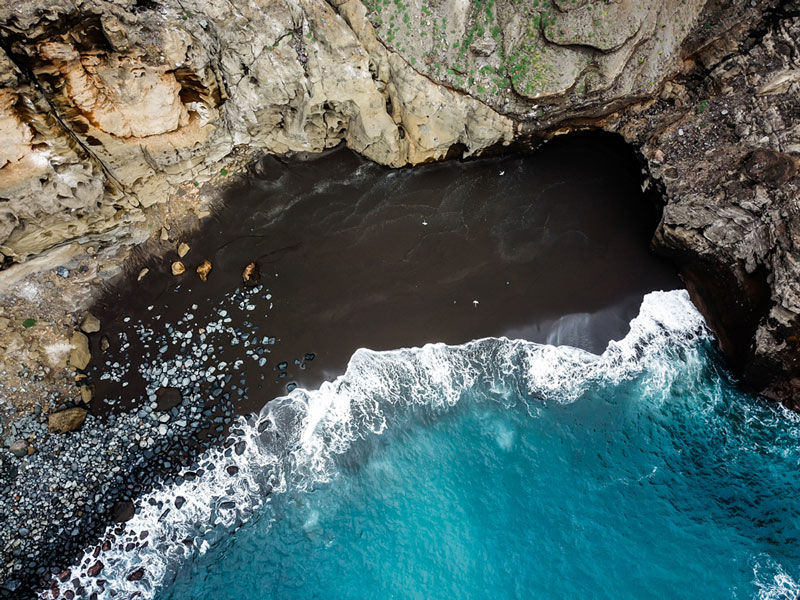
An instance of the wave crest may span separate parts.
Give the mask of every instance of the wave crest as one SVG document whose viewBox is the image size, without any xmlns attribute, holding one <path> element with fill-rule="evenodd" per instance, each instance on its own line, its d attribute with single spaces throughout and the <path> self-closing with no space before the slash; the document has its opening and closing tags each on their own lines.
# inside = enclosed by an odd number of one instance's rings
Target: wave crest
<svg viewBox="0 0 800 600">
<path fill-rule="evenodd" d="M 169 581 L 191 555 L 202 552 L 245 521 L 274 493 L 307 489 L 331 478 L 335 460 L 356 442 L 381 434 L 404 410 L 413 409 L 434 417 L 458 403 L 465 394 L 481 393 L 487 401 L 511 402 L 522 398 L 532 415 L 546 402 L 573 403 L 593 386 L 615 385 L 646 372 L 658 382 L 669 379 L 672 358 L 697 348 L 699 342 L 710 336 L 703 319 L 692 304 L 686 291 L 648 293 L 624 340 L 611 342 L 600 356 L 568 346 L 554 346 L 504 338 L 487 338 L 456 346 L 432 343 L 423 347 L 380 352 L 361 349 L 352 356 L 345 374 L 313 391 L 298 389 L 267 404 L 259 414 L 239 421 L 222 447 L 209 450 L 190 471 L 199 475 L 178 485 L 158 488 L 138 499 L 136 514 L 123 528 L 110 526 L 96 548 L 88 549 L 82 560 L 71 569 L 67 584 L 59 584 L 61 593 L 68 589 L 96 592 L 99 597 L 138 592 L 142 598 L 152 598 L 159 587 Z M 99 557 L 103 564 L 101 580 L 88 574 Z M 51 597 L 49 589 L 40 593 L 41 598 Z"/>
</svg>

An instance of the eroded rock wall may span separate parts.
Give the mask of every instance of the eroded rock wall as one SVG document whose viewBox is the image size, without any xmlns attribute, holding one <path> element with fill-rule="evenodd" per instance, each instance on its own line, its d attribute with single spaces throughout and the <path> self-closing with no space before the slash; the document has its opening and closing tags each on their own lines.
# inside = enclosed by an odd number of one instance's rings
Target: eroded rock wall
<svg viewBox="0 0 800 600">
<path fill-rule="evenodd" d="M 123 247 L 150 237 L 149 208 L 167 202 L 179 185 L 208 180 L 240 148 L 271 152 L 319 151 L 343 142 L 374 161 L 394 167 L 480 152 L 521 140 L 532 141 L 587 125 L 618 131 L 640 148 L 667 201 L 655 246 L 675 258 L 733 364 L 759 392 L 800 403 L 798 365 L 800 297 L 797 267 L 798 59 L 797 0 L 327 0 L 22 0 L 0 6 L 0 258 L 7 274 L 35 256 L 72 256 L 86 246 L 124 258 Z"/>
<path fill-rule="evenodd" d="M 653 243 L 658 250 L 676 259 L 696 302 L 706 315 L 732 364 L 752 390 L 800 409 L 800 2 L 785 2 L 774 7 L 757 26 L 748 30 L 739 23 L 725 37 L 701 49 L 695 56 L 701 77 L 671 83 L 664 98 L 651 108 L 653 117 L 643 116 L 627 126 L 632 138 L 641 146 L 653 173 L 662 183 L 666 198 L 663 219 Z"/>
<path fill-rule="evenodd" d="M 19 262 L 67 242 L 105 235 L 106 242 L 127 239 L 138 242 L 136 223 L 143 223 L 142 208 L 165 200 L 179 182 L 206 178 L 237 145 L 273 152 L 319 151 L 342 142 L 379 163 L 400 166 L 477 152 L 555 126 L 566 117 L 602 115 L 653 93 L 664 79 L 681 67 L 681 47 L 706 3 L 702 0 L 655 2 L 578 2 L 454 1 L 264 0 L 240 4 L 221 0 L 105 0 L 79 1 L 23 0 L 0 7 L 0 36 L 6 75 L 0 93 L 0 134 L 4 143 L 0 163 L 0 197 L 6 199 L 0 221 L 0 250 L 9 262 Z"/>
</svg>

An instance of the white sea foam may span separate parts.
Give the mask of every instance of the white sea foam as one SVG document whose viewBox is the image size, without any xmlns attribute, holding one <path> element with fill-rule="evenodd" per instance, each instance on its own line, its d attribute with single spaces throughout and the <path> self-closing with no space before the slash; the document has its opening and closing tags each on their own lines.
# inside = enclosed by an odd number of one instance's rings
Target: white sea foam
<svg viewBox="0 0 800 600">
<path fill-rule="evenodd" d="M 96 556 L 92 547 L 72 570 L 68 581 L 76 579 L 84 590 L 96 591 L 100 598 L 138 591 L 142 598 L 153 597 L 158 587 L 170 579 L 190 555 L 204 552 L 211 544 L 241 524 L 273 494 L 308 488 L 328 480 L 335 470 L 334 461 L 356 442 L 383 432 L 400 410 L 412 408 L 433 416 L 456 404 L 463 396 L 479 388 L 487 399 L 508 403 L 510 398 L 522 398 L 533 414 L 548 402 L 566 403 L 574 401 L 594 386 L 613 385 L 647 371 L 648 377 L 668 379 L 673 354 L 692 350 L 708 333 L 703 320 L 684 291 L 648 293 L 624 340 L 611 342 L 600 356 L 573 347 L 541 345 L 522 340 L 489 337 L 459 346 L 430 344 L 420 348 L 378 352 L 362 349 L 353 354 L 345 374 L 313 391 L 295 389 L 290 395 L 270 402 L 257 416 L 239 422 L 225 445 L 207 452 L 200 462 L 201 476 L 167 488 L 156 489 L 138 500 L 136 514 L 120 534 L 111 527 L 100 542 L 111 546 Z M 100 577 L 108 582 L 101 588 L 86 571 L 99 560 L 104 565 Z M 140 568 L 145 573 L 139 582 L 128 578 Z M 174 505 L 177 496 L 186 500 L 179 509 Z M 510 443 L 507 434 L 499 442 Z"/>
<path fill-rule="evenodd" d="M 796 600 L 800 595 L 800 583 L 793 579 L 780 564 L 766 554 L 758 555 L 753 569 L 754 577 L 754 582 L 758 590 L 756 598 L 760 600 Z"/>
</svg>

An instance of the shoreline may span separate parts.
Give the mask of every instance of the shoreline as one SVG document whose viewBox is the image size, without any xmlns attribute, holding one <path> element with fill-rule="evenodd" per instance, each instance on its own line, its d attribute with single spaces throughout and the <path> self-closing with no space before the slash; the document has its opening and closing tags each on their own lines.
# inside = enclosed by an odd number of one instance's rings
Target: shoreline
<svg viewBox="0 0 800 600">
<path fill-rule="evenodd" d="M 168 483 L 175 470 L 191 465 L 198 453 L 222 439 L 237 414 L 248 414 L 261 408 L 268 398 L 264 395 L 254 395 L 244 403 L 235 405 L 232 397 L 222 398 L 216 413 L 203 416 L 199 398 L 185 399 L 178 405 L 163 411 L 158 410 L 159 398 L 153 398 L 134 409 L 122 402 L 112 407 L 99 404 L 102 399 L 96 388 L 91 410 L 79 432 L 66 434 L 40 446 L 32 461 L 47 462 L 43 459 L 49 456 L 51 475 L 61 469 L 67 470 L 64 483 L 70 481 L 71 473 L 92 473 L 89 477 L 76 484 L 71 495 L 63 496 L 73 502 L 62 515 L 71 514 L 65 519 L 84 524 L 70 527 L 52 539 L 59 540 L 62 534 L 69 540 L 66 545 L 58 544 L 59 551 L 72 546 L 73 551 L 60 555 L 65 563 L 70 562 L 69 556 L 78 555 L 88 540 L 101 532 L 113 513 L 130 513 L 129 502 L 157 483 L 163 474 Z M 99 356 L 97 349 L 103 336 L 114 332 L 114 321 L 101 311 L 96 311 L 101 321 L 101 332 L 90 334 L 93 356 Z M 478 163 L 472 162 L 432 169 L 470 169 L 480 167 Z M 214 426 L 203 432 L 191 426 L 199 420 L 209 420 Z M 169 269 L 170 260 L 152 258 L 160 267 L 150 263 L 152 268 Z M 44 432 L 45 424 L 30 424 L 29 429 L 39 435 Z M 239 269 L 222 277 L 241 283 Z M 46 534 L 30 526 L 31 541 Z M 68 463 L 56 456 L 59 451 L 75 458 Z M 38 502 L 54 493 L 50 490 L 42 489 Z M 221 276 L 219 269 L 209 275 L 209 283 Z M 93 500 L 97 493 L 89 494 L 89 489 L 102 490 L 99 501 Z M 486 159 L 490 162 L 519 160 L 509 157 L 500 159 Z M 21 506 L 22 511 L 34 512 L 32 504 Z M 173 275 L 164 275 L 166 282 L 174 283 Z M 92 500 L 83 506 L 76 504 L 88 497 Z M 95 452 L 99 446 L 107 451 L 105 455 Z M 140 302 L 150 302 L 146 295 L 140 295 Z M 19 587 L 9 594 L 19 594 L 23 588 Z M 48 521 L 58 512 L 50 510 Z M 247 386 L 239 382 L 239 389 L 244 391 Z M 176 427 L 174 423 L 184 423 L 186 427 Z M 313 365 L 308 372 L 321 363 L 317 360 Z M 641 243 L 646 252 L 646 237 Z M 120 313 L 120 325 L 125 323 Z M 216 223 L 214 216 L 208 223 Z M 134 291 L 137 285 L 132 277 Z M 91 481 L 91 476 L 97 477 L 97 481 Z M 182 304 L 178 312 L 185 311 Z M 168 415 L 167 422 L 160 420 Z M 131 294 L 125 290 L 123 297 Z"/>
<path fill-rule="evenodd" d="M 320 390 L 303 390 L 265 405 L 259 413 L 239 422 L 223 444 L 210 448 L 196 464 L 181 471 L 181 479 L 145 494 L 129 527 L 114 529 L 83 553 L 83 558 L 51 586 L 60 594 L 65 588 L 79 595 L 87 584 L 96 585 L 99 590 L 136 593 L 140 580 L 148 586 L 162 584 L 187 558 L 198 555 L 244 524 L 273 492 L 288 492 L 297 484 L 304 485 L 327 481 L 327 473 L 345 444 L 365 442 L 367 448 L 355 449 L 356 457 L 341 457 L 348 469 L 369 454 L 370 441 L 360 437 L 347 427 L 354 420 L 375 434 L 373 418 L 384 424 L 405 407 L 417 407 L 429 418 L 458 404 L 460 395 L 478 381 L 489 387 L 505 376 L 508 363 L 531 366 L 516 370 L 517 386 L 531 391 L 534 407 L 541 401 L 570 405 L 604 376 L 615 378 L 647 371 L 650 366 L 671 367 L 660 361 L 663 353 L 674 349 L 673 344 L 691 353 L 694 347 L 711 339 L 701 316 L 692 305 L 685 290 L 647 294 L 627 336 L 590 361 L 584 351 L 570 347 L 552 348 L 522 340 L 486 338 L 455 346 L 440 344 L 381 352 L 357 351 L 343 374 Z M 474 360 L 480 364 L 476 381 L 459 377 L 459 369 Z M 353 410 L 326 412 L 325 407 L 343 402 Z M 443 365 L 456 371 L 441 379 Z M 441 405 L 439 384 L 444 388 L 445 404 Z M 421 380 L 434 384 L 418 386 Z"/>
</svg>

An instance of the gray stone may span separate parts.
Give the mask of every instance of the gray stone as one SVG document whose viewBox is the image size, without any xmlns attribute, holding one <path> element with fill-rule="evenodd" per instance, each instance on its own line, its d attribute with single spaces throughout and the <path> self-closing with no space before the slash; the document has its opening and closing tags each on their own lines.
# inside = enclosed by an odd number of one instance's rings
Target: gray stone
<svg viewBox="0 0 800 600">
<path fill-rule="evenodd" d="M 10 445 L 9 449 L 14 456 L 20 457 L 27 456 L 28 452 L 28 447 L 27 443 L 23 440 L 17 440 Z"/>
</svg>

